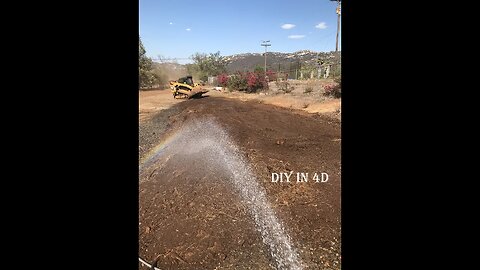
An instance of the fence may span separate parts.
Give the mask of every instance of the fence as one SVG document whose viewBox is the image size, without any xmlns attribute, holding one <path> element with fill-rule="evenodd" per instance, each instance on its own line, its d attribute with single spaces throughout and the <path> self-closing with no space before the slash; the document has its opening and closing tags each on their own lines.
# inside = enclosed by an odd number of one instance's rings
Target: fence
<svg viewBox="0 0 480 270">
<path fill-rule="evenodd" d="M 267 64 L 267 70 L 272 71 L 278 74 L 282 74 L 282 77 L 286 77 L 289 79 L 303 80 L 314 79 L 334 79 L 341 76 L 341 62 L 337 60 L 321 64 L 320 63 L 316 64 L 311 62 L 302 62 L 300 61 L 292 63 L 282 64 Z M 237 71 L 243 72 L 252 71 L 252 69 L 245 68 L 242 70 Z M 232 71 L 228 73 L 233 75 L 236 71 Z"/>
<path fill-rule="evenodd" d="M 335 78 L 341 76 L 341 63 L 333 64 L 313 67 L 306 67 L 286 69 L 279 68 L 273 71 L 283 74 L 288 74 L 287 77 L 289 79 L 303 80 L 312 79 L 318 79 Z"/>
</svg>

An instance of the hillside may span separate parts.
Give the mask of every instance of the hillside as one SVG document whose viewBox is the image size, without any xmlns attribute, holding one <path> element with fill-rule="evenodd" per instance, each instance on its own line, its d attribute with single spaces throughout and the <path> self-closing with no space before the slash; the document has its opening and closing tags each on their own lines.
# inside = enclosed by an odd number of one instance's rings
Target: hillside
<svg viewBox="0 0 480 270">
<path fill-rule="evenodd" d="M 275 71 L 290 72 L 290 78 L 296 76 L 296 70 L 307 69 L 311 68 L 315 69 L 319 60 L 335 64 L 340 63 L 341 52 L 317 52 L 306 50 L 294 52 L 293 53 L 267 52 L 267 69 Z M 231 74 L 237 71 L 253 71 L 257 66 L 264 67 L 264 57 L 263 53 L 244 53 L 223 57 L 226 62 L 227 72 Z M 187 70 L 186 65 L 168 62 L 162 63 L 155 63 L 154 66 L 159 69 L 167 76 L 168 80 L 174 80 L 187 75 Z"/>
<path fill-rule="evenodd" d="M 307 50 L 304 50 L 292 53 L 267 52 L 267 69 L 271 69 L 276 71 L 280 69 L 281 71 L 291 70 L 301 66 L 312 66 L 316 65 L 318 59 L 319 59 L 333 63 L 339 63 L 341 53 L 329 52 L 315 52 Z M 227 69 L 229 73 L 237 71 L 253 70 L 257 66 L 264 67 L 264 57 L 263 53 L 246 53 L 229 56 L 224 56 L 227 63 Z"/>
</svg>

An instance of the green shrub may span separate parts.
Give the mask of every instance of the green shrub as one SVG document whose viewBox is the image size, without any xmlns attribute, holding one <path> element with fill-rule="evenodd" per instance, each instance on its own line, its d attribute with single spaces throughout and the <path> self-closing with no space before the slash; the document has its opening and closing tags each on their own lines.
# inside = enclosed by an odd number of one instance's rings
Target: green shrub
<svg viewBox="0 0 480 270">
<path fill-rule="evenodd" d="M 229 80 L 228 79 L 227 87 L 233 90 L 244 91 L 245 91 L 248 89 L 248 85 L 246 77 L 244 75 L 243 77 L 241 73 L 236 73 L 235 75 L 231 76 Z"/>
<path fill-rule="evenodd" d="M 231 76 L 225 77 L 227 76 L 222 75 L 218 77 L 220 83 L 224 83 L 230 90 L 244 91 L 248 93 L 255 93 L 262 89 L 268 89 L 268 85 L 264 77 L 260 74 L 252 72 L 238 72 Z"/>
<path fill-rule="evenodd" d="M 304 91 L 305 94 L 310 93 L 313 91 L 313 87 L 309 86 L 305 88 Z"/>
<path fill-rule="evenodd" d="M 289 84 L 287 80 L 280 80 L 282 81 L 277 80 L 275 83 L 277 87 L 279 90 L 284 92 L 285 93 L 289 93 L 293 91 L 294 89 L 294 87 Z"/>
</svg>

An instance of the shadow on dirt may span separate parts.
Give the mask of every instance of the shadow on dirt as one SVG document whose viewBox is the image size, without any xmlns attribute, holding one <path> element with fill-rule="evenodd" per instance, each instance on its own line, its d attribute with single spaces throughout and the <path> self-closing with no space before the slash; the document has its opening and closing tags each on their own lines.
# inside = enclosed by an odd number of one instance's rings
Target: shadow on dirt
<svg viewBox="0 0 480 270">
<path fill-rule="evenodd" d="M 200 99 L 205 98 L 210 96 L 208 95 L 202 95 L 198 96 L 194 96 L 190 98 L 192 99 Z"/>
</svg>

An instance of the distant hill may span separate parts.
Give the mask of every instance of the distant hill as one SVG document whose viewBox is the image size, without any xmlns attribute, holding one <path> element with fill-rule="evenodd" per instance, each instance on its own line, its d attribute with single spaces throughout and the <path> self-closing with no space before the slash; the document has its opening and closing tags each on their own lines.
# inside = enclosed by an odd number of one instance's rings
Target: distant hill
<svg viewBox="0 0 480 270">
<path fill-rule="evenodd" d="M 285 71 L 294 69 L 300 66 L 315 66 L 318 59 L 332 63 L 340 63 L 341 52 L 317 52 L 306 50 L 304 50 L 291 53 L 267 52 L 267 68 L 275 71 L 279 70 Z M 225 56 L 225 60 L 227 63 L 227 71 L 230 73 L 237 71 L 252 71 L 257 66 L 264 67 L 264 53 L 244 53 L 229 56 Z"/>
<path fill-rule="evenodd" d="M 306 50 L 292 52 L 294 53 L 267 52 L 267 69 L 275 71 L 289 72 L 292 79 L 296 70 L 318 67 L 318 60 L 336 64 L 340 63 L 341 52 L 317 52 Z M 263 53 L 244 53 L 227 56 L 223 56 L 226 63 L 227 72 L 231 74 L 237 71 L 253 71 L 257 66 L 264 67 L 264 57 Z M 167 75 L 169 80 L 175 80 L 186 75 L 187 75 L 186 65 L 169 62 L 162 63 L 155 63 L 154 66 L 162 70 L 162 73 Z"/>
</svg>

